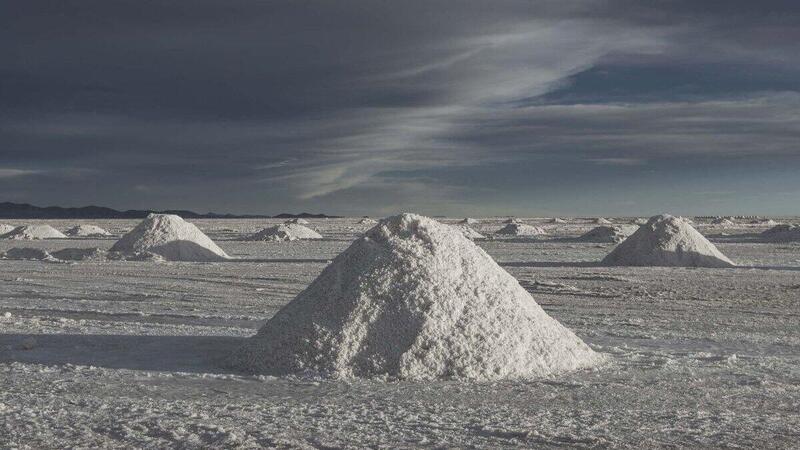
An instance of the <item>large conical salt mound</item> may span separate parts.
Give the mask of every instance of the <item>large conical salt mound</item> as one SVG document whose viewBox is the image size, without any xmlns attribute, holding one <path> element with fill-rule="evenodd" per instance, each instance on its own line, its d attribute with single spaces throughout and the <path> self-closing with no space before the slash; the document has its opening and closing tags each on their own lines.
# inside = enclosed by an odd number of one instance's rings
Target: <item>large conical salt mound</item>
<svg viewBox="0 0 800 450">
<path fill-rule="evenodd" d="M 177 215 L 163 214 L 150 214 L 132 230 L 126 234 L 111 247 L 110 251 L 130 254 L 153 253 L 169 261 L 220 261 L 228 258 L 227 254 L 193 224 L 185 221 Z"/>
<path fill-rule="evenodd" d="M 26 225 L 24 226 L 20 226 L 3 235 L 3 239 L 26 240 L 54 239 L 67 238 L 64 234 L 49 225 Z"/>
<path fill-rule="evenodd" d="M 299 224 L 287 223 L 266 228 L 245 238 L 245 240 L 256 241 L 291 241 L 305 239 L 322 239 L 323 237 L 315 231 L 309 228 Z"/>
<path fill-rule="evenodd" d="M 525 224 L 514 223 L 510 223 L 505 226 L 496 232 L 496 234 L 514 236 L 529 236 L 546 235 L 547 233 L 543 228 L 529 225 Z"/>
<path fill-rule="evenodd" d="M 421 216 L 406 214 L 384 219 L 337 257 L 309 286 L 265 324 L 263 328 L 229 359 L 230 365 L 245 371 L 278 375 L 300 373 L 338 378 L 355 377 L 416 380 L 449 379 L 489 380 L 543 377 L 597 365 L 603 360 L 574 334 L 548 315 L 519 283 L 482 250 L 452 227 Z"/>
<path fill-rule="evenodd" d="M 75 237 L 90 237 L 109 236 L 110 234 L 108 231 L 100 227 L 94 225 L 90 225 L 82 224 L 83 225 L 78 225 L 69 229 L 64 233 L 68 236 Z"/>
<path fill-rule="evenodd" d="M 616 247 L 612 252 L 603 259 L 602 265 L 647 266 L 709 267 L 730 267 L 735 265 L 701 234 L 683 219 L 669 215 L 653 216 L 649 221 Z"/>
</svg>

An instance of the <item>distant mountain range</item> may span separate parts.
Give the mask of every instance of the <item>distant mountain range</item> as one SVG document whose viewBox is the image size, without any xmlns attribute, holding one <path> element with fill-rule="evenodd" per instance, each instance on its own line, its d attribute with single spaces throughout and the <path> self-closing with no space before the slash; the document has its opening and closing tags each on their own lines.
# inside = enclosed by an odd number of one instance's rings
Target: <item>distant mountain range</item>
<svg viewBox="0 0 800 450">
<path fill-rule="evenodd" d="M 324 214 L 313 214 L 304 212 L 299 214 L 282 213 L 275 216 L 261 215 L 244 215 L 209 213 L 202 214 L 186 210 L 166 210 L 162 211 L 146 210 L 129 210 L 121 211 L 110 208 L 97 206 L 73 207 L 61 207 L 57 206 L 41 207 L 28 204 L 22 204 L 6 202 L 0 202 L 0 218 L 9 219 L 132 219 L 143 218 L 152 213 L 175 214 L 187 219 L 210 218 L 231 219 L 254 218 L 336 218 L 340 216 L 328 216 Z"/>
</svg>

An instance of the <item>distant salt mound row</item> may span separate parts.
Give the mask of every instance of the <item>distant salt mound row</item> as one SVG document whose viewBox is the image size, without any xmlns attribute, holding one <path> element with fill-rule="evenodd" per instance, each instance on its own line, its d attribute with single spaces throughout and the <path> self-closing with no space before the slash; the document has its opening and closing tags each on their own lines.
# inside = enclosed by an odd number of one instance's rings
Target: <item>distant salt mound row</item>
<svg viewBox="0 0 800 450">
<path fill-rule="evenodd" d="M 587 232 L 579 237 L 578 240 L 586 242 L 603 243 L 618 243 L 623 241 L 636 231 L 639 228 L 635 226 L 599 226 Z"/>
<path fill-rule="evenodd" d="M 47 250 L 36 248 L 19 248 L 15 247 L 8 250 L 0 255 L 1 259 L 16 260 L 26 260 L 49 261 L 56 260 Z"/>
<path fill-rule="evenodd" d="M 528 236 L 547 235 L 546 231 L 542 228 L 525 224 L 510 223 L 505 226 L 496 232 L 496 234 L 514 236 Z"/>
<path fill-rule="evenodd" d="M 780 224 L 774 226 L 771 228 L 762 232 L 760 236 L 764 241 L 771 242 L 785 242 L 800 241 L 800 225 L 792 224 Z"/>
<path fill-rule="evenodd" d="M 219 261 L 227 259 L 228 255 L 207 236 L 194 225 L 185 221 L 177 215 L 163 214 L 151 214 L 113 245 L 110 251 L 125 254 L 142 254 L 151 253 L 159 255 L 167 261 Z"/>
<path fill-rule="evenodd" d="M 20 226 L 3 235 L 3 239 L 24 240 L 31 240 L 50 239 L 67 238 L 64 234 L 49 225 L 27 225 L 23 226 Z"/>
<path fill-rule="evenodd" d="M 292 241 L 306 239 L 322 239 L 323 237 L 315 231 L 302 225 L 296 224 L 283 224 L 266 228 L 252 235 L 248 236 L 245 240 L 254 241 Z"/>
<path fill-rule="evenodd" d="M 5 224 L 0 224 L 0 237 L 5 234 L 15 229 L 15 227 L 11 225 Z"/>
<path fill-rule="evenodd" d="M 109 236 L 110 234 L 108 231 L 100 227 L 92 225 L 82 225 L 84 224 L 72 227 L 65 232 L 66 235 L 72 237 L 92 237 Z"/>
<path fill-rule="evenodd" d="M 452 227 L 418 215 L 404 214 L 383 220 L 341 254 L 302 292 L 273 317 L 228 360 L 230 366 L 252 373 L 313 375 L 337 378 L 364 378 L 418 380 L 452 379 L 473 380 L 525 379 L 551 376 L 601 364 L 605 358 L 592 350 L 571 331 L 549 316 L 520 284 L 487 254 Z"/>
<path fill-rule="evenodd" d="M 610 225 L 613 223 L 612 222 L 602 217 L 598 217 L 600 218 L 595 218 L 593 221 L 593 223 L 601 225 Z"/>
<path fill-rule="evenodd" d="M 669 215 L 653 216 L 649 221 L 616 247 L 613 251 L 602 260 L 602 265 L 613 266 L 664 266 L 687 267 L 730 267 L 734 266 L 733 262 L 720 252 L 715 246 L 683 219 Z"/>
<path fill-rule="evenodd" d="M 473 218 L 471 218 L 467 217 L 458 222 L 458 224 L 469 225 L 474 225 L 479 223 L 479 221 Z"/>
<path fill-rule="evenodd" d="M 466 237 L 471 240 L 481 239 L 485 239 L 485 236 L 480 233 L 469 226 L 465 224 L 454 224 L 453 227 L 460 232 Z"/>
<path fill-rule="evenodd" d="M 362 218 L 358 223 L 358 224 L 363 225 L 374 225 L 378 223 L 376 220 L 369 218 Z"/>
<path fill-rule="evenodd" d="M 307 225 L 311 223 L 309 221 L 302 218 L 295 218 L 289 220 L 284 223 L 289 224 L 294 224 Z"/>
</svg>

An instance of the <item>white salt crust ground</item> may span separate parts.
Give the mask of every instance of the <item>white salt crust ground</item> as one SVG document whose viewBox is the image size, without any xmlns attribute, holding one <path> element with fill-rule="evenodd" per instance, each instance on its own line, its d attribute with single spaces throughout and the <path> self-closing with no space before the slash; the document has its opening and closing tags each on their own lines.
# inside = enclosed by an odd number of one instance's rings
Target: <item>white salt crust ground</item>
<svg viewBox="0 0 800 450">
<path fill-rule="evenodd" d="M 723 233 L 699 219 L 696 227 L 739 266 L 731 269 L 663 267 L 600 267 L 595 265 L 614 245 L 574 241 L 594 225 L 575 221 L 550 229 L 550 237 L 534 240 L 475 241 L 530 292 L 547 313 L 612 360 L 603 370 L 574 372 L 550 379 L 480 383 L 441 381 L 424 382 L 330 381 L 309 379 L 238 376 L 219 368 L 215 360 L 229 354 L 318 276 L 321 270 L 365 230 L 354 225 L 358 218 L 328 220 L 317 226 L 328 239 L 279 245 L 240 241 L 243 236 L 282 220 L 198 220 L 193 222 L 238 259 L 212 263 L 171 262 L 87 261 L 65 264 L 0 259 L 0 448 L 323 448 L 566 448 L 796 448 L 800 426 L 800 336 L 800 304 L 800 243 L 769 243 L 758 238 L 767 225 L 740 223 Z M 106 238 L 27 241 L 24 246 L 46 249 L 108 247 L 115 242 Z M 117 235 L 139 223 L 131 220 L 89 221 Z M 502 218 L 482 218 L 476 229 L 487 234 L 501 226 Z M 42 221 L 64 230 L 76 221 Z M 0 240 L 0 253 L 21 243 Z M 525 218 L 526 224 L 547 224 L 549 219 Z M 775 222 L 798 223 L 798 218 L 774 218 Z M 615 223 L 630 223 L 630 218 L 609 218 Z"/>
<path fill-rule="evenodd" d="M 291 241 L 307 239 L 323 239 L 322 235 L 312 229 L 300 224 L 294 223 L 287 223 L 266 228 L 247 237 L 246 240 L 253 241 Z"/>
<path fill-rule="evenodd" d="M 37 225 L 23 225 L 15 228 L 2 236 L 3 239 L 20 240 L 60 239 L 61 238 L 67 238 L 64 234 L 49 225 L 35 224 Z"/>
<path fill-rule="evenodd" d="M 684 219 L 668 215 L 653 216 L 649 221 L 621 243 L 608 255 L 602 261 L 603 265 L 660 266 L 706 267 L 730 267 L 734 264 L 710 242 Z"/>
<path fill-rule="evenodd" d="M 175 215 L 163 214 L 151 214 L 112 246 L 111 251 L 126 254 L 152 253 L 160 256 L 169 261 L 218 261 L 228 258 L 227 254 L 220 248 L 207 236 L 194 225 Z"/>
<path fill-rule="evenodd" d="M 545 377 L 596 366 L 603 360 L 570 331 L 547 315 L 517 281 L 498 265 L 482 250 L 452 227 L 423 216 L 404 214 L 383 220 L 333 261 L 310 286 L 272 318 L 230 361 L 231 366 L 250 372 L 271 374 L 312 373 L 335 378 L 374 377 L 410 380 L 452 379 L 489 380 Z"/>
</svg>

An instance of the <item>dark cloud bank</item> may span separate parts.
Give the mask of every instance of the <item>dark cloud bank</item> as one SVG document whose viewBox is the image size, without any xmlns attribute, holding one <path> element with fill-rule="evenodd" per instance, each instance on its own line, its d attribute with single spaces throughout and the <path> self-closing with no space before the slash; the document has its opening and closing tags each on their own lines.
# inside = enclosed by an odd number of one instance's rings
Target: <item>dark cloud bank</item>
<svg viewBox="0 0 800 450">
<path fill-rule="evenodd" d="M 446 214 L 645 214 L 666 209 L 678 213 L 745 213 L 797 214 L 800 171 L 800 7 L 796 2 L 675 1 L 671 2 L 385 1 L 83 1 L 0 1 L 0 199 L 45 204 L 101 204 L 121 208 L 171 208 L 260 213 L 307 210 L 346 214 L 384 214 L 399 210 Z"/>
</svg>

